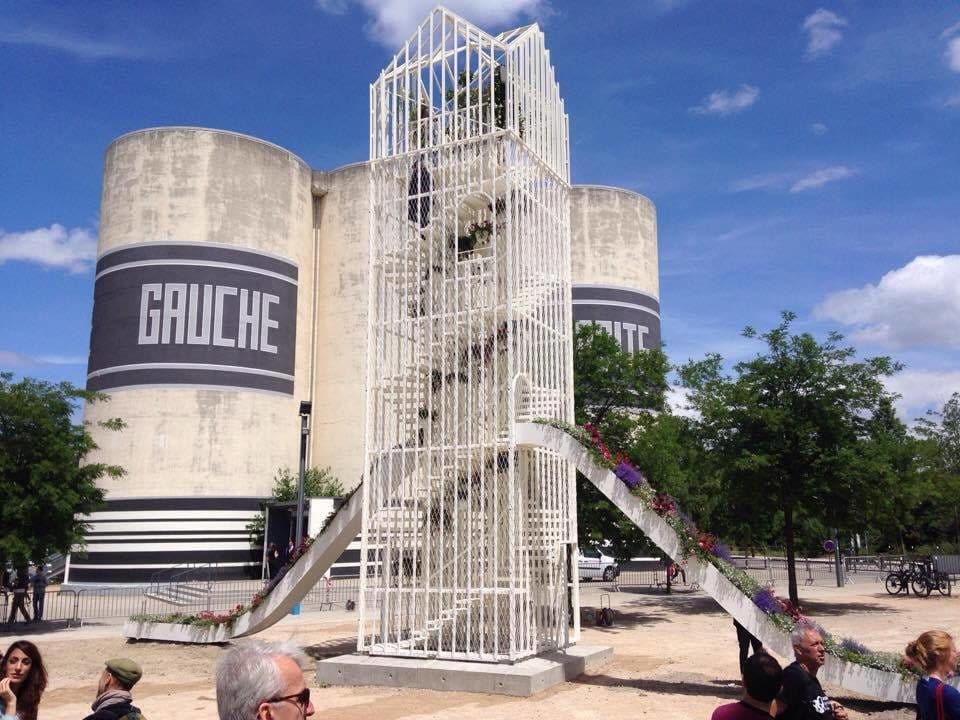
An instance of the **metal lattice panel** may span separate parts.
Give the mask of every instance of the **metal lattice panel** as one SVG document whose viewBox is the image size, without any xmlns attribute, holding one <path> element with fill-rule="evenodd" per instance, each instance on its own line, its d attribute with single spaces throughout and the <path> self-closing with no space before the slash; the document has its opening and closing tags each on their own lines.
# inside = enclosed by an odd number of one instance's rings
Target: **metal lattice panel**
<svg viewBox="0 0 960 720">
<path fill-rule="evenodd" d="M 432 13 L 371 87 L 371 208 L 367 444 L 368 475 L 363 485 L 362 584 L 358 649 L 367 653 L 510 662 L 568 642 L 568 544 L 576 540 L 571 469 L 552 452 L 517 448 L 512 434 L 513 422 L 540 417 L 572 420 L 572 377 L 570 300 L 567 120 L 540 29 L 531 25 L 494 38 L 441 8 Z"/>
</svg>

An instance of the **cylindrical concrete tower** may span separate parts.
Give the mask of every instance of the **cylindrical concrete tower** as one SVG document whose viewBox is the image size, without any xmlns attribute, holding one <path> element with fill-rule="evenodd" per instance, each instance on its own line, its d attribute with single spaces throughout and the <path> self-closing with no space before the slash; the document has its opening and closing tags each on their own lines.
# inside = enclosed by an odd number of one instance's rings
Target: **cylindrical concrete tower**
<svg viewBox="0 0 960 720">
<path fill-rule="evenodd" d="M 86 557 L 73 556 L 68 578 L 72 582 L 146 581 L 158 568 L 194 561 L 217 562 L 224 575 L 239 575 L 260 562 L 248 543 L 245 525 L 258 509 L 258 500 L 269 494 L 275 468 L 297 465 L 299 431 L 298 402 L 310 399 L 313 310 L 313 206 L 310 167 L 288 151 L 260 140 L 226 132 L 188 128 L 159 128 L 132 133 L 115 141 L 106 153 L 87 388 L 109 393 L 111 402 L 88 405 L 85 416 L 100 448 L 93 458 L 125 467 L 125 477 L 104 481 L 109 506 L 93 516 Z M 121 432 L 104 431 L 96 423 L 110 417 L 121 417 L 128 426 Z"/>
<path fill-rule="evenodd" d="M 318 194 L 316 306 L 315 355 L 315 370 L 313 378 L 313 427 L 310 457 L 314 465 L 331 467 L 332 472 L 348 490 L 357 486 L 363 473 L 363 430 L 365 426 L 366 398 L 364 386 L 366 378 L 369 228 L 368 200 L 370 177 L 369 164 L 365 162 L 350 165 L 325 173 L 318 173 L 314 188 Z"/>
<path fill-rule="evenodd" d="M 618 340 L 625 351 L 659 348 L 661 343 L 657 231 L 655 206 L 649 199 L 631 191 L 618 188 L 595 186 L 574 186 L 571 191 L 571 259 L 573 283 L 573 314 L 575 322 L 597 322 Z"/>
</svg>

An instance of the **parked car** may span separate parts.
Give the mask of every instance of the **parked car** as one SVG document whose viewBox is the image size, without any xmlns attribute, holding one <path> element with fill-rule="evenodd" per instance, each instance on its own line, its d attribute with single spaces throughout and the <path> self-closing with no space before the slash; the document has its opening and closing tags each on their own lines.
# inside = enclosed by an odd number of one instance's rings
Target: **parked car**
<svg viewBox="0 0 960 720">
<path fill-rule="evenodd" d="M 599 549 L 591 547 L 580 547 L 578 557 L 579 575 L 581 580 L 588 580 L 601 579 L 609 583 L 620 574 L 619 566 L 613 558 L 603 554 Z"/>
</svg>

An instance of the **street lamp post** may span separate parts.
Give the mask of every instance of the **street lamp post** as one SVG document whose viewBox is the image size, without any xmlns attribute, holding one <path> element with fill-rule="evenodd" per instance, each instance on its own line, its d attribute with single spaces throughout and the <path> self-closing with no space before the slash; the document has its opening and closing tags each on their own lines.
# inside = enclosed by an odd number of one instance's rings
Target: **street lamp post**
<svg viewBox="0 0 960 720">
<path fill-rule="evenodd" d="M 307 443 L 310 431 L 310 420 L 312 405 L 311 401 L 301 401 L 299 411 L 301 421 L 299 461 L 299 477 L 298 475 L 295 543 L 296 547 L 300 547 L 303 537 L 304 489 Z"/>
</svg>

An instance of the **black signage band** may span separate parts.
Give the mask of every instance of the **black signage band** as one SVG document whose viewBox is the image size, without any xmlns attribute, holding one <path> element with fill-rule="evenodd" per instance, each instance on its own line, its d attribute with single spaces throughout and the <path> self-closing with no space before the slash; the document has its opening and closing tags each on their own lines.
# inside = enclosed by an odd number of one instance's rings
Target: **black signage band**
<svg viewBox="0 0 960 720">
<path fill-rule="evenodd" d="M 200 243 L 147 243 L 121 248 L 98 259 L 87 386 L 91 391 L 161 385 L 221 387 L 293 394 L 295 355 L 298 269 L 294 263 L 275 256 L 235 247 Z"/>
<path fill-rule="evenodd" d="M 629 352 L 660 347 L 661 339 L 660 310 L 659 301 L 651 295 L 629 288 L 619 286 L 575 284 L 572 289 L 573 305 L 573 317 L 576 323 L 596 323 L 620 342 L 622 349 Z"/>
</svg>

